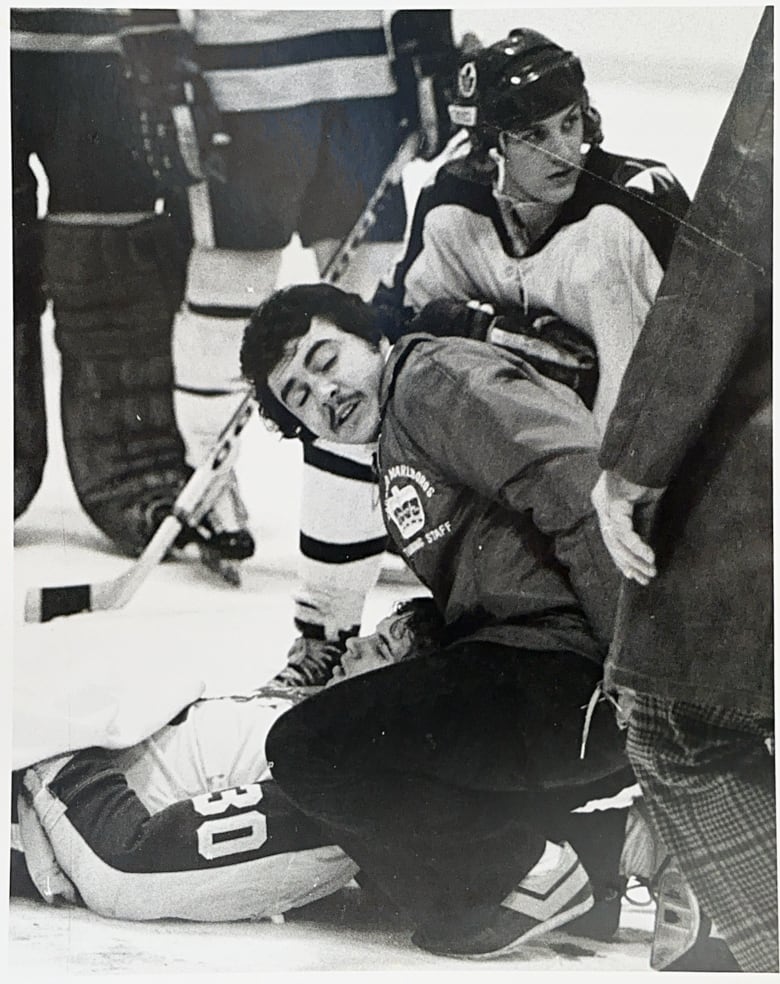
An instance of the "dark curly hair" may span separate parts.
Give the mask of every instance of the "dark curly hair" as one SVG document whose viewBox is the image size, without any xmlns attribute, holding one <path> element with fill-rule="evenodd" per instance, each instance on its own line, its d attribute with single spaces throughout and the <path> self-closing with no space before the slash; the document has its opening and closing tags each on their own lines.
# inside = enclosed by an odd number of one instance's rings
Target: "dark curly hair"
<svg viewBox="0 0 780 984">
<path fill-rule="evenodd" d="M 403 624 L 395 623 L 390 631 L 398 640 L 404 632 L 409 631 L 413 638 L 413 646 L 407 658 L 426 656 L 442 649 L 445 641 L 445 623 L 433 599 L 426 596 L 417 596 L 400 603 L 395 608 L 394 615 L 405 616 Z"/>
<path fill-rule="evenodd" d="M 245 329 L 240 356 L 242 373 L 254 389 L 260 414 L 282 433 L 283 437 L 310 440 L 314 437 L 291 412 L 279 402 L 268 387 L 268 376 L 289 352 L 290 344 L 306 334 L 314 316 L 330 322 L 340 329 L 361 338 L 377 350 L 383 334 L 376 313 L 359 295 L 346 292 L 330 284 L 318 283 L 291 286 L 275 292 L 253 312 Z"/>
</svg>

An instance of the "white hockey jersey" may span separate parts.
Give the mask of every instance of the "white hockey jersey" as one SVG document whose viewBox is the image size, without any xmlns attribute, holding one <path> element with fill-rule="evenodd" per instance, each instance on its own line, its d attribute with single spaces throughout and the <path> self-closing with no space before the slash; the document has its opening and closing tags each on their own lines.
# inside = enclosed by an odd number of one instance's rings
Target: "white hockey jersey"
<svg viewBox="0 0 780 984">
<path fill-rule="evenodd" d="M 358 868 L 313 822 L 299 813 L 279 791 L 271 777 L 263 749 L 268 731 L 291 700 L 255 695 L 198 700 L 151 737 L 124 751 L 87 748 L 69 762 L 27 770 L 24 781 L 33 809 L 19 807 L 19 833 L 30 873 L 39 885 L 49 876 L 62 887 L 64 874 L 89 908 L 106 917 L 139 920 L 177 918 L 198 921 L 219 921 L 271 917 L 329 894 L 349 882 Z"/>
<path fill-rule="evenodd" d="M 664 164 L 609 154 L 597 147 L 589 152 L 573 196 L 566 202 L 552 226 L 530 246 L 519 221 L 506 201 L 497 199 L 488 175 L 476 172 L 468 159 L 441 170 L 434 184 L 423 190 L 415 215 L 406 254 L 396 270 L 393 292 L 380 291 L 376 301 L 415 312 L 434 299 L 474 300 L 507 306 L 525 305 L 555 313 L 593 338 L 599 358 L 600 380 L 593 413 L 602 431 L 617 395 L 622 376 L 659 285 L 679 222 L 690 203 L 684 190 Z"/>
</svg>

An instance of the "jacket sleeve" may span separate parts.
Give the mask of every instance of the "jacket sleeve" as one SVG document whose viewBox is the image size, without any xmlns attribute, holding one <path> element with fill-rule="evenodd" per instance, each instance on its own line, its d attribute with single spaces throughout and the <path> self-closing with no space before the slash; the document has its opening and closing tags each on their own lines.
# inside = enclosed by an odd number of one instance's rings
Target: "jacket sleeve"
<svg viewBox="0 0 780 984">
<path fill-rule="evenodd" d="M 772 8 L 764 13 L 744 70 L 714 144 L 690 212 L 678 234 L 667 271 L 629 365 L 605 437 L 599 460 L 602 467 L 641 485 L 664 488 L 677 471 L 688 448 L 695 442 L 756 330 L 758 306 L 768 305 L 771 278 L 772 112 Z"/>
<path fill-rule="evenodd" d="M 557 560 L 566 568 L 572 586 L 599 641 L 606 646 L 611 639 L 618 582 L 617 572 L 604 546 L 589 493 L 598 475 L 597 455 L 598 438 L 591 414 L 568 388 L 538 374 L 519 358 L 498 356 L 487 344 L 483 356 L 475 358 L 470 369 L 462 373 L 433 359 L 427 363 L 424 378 L 411 386 L 416 391 L 414 420 L 436 420 L 435 432 L 414 435 L 450 479 L 518 514 L 530 512 L 537 528 L 550 538 Z M 457 413 L 441 414 L 441 406 L 458 407 Z M 425 408 L 430 399 L 437 407 Z"/>
</svg>

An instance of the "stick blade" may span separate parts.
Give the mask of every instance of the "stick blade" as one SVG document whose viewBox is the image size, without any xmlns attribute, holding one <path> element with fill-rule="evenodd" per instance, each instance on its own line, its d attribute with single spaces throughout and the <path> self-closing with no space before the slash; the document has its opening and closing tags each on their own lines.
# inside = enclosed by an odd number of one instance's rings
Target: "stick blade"
<svg viewBox="0 0 780 984">
<path fill-rule="evenodd" d="M 50 621 L 54 618 L 92 610 L 92 593 L 91 586 L 87 584 L 58 587 L 46 587 L 29 589 L 26 595 L 24 617 L 26 622 L 33 623 L 41 623 Z"/>
</svg>

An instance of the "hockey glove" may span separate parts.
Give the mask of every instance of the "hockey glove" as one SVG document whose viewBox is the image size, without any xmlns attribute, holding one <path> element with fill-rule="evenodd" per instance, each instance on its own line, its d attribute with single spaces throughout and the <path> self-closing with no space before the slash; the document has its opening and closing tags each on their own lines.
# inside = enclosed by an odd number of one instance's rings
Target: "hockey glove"
<svg viewBox="0 0 780 984">
<path fill-rule="evenodd" d="M 409 323 L 406 331 L 427 333 L 439 337 L 448 337 L 453 336 L 485 341 L 490 330 L 496 319 L 494 308 L 489 304 L 483 304 L 473 301 L 466 302 L 457 300 L 439 299 L 428 303 Z"/>
<path fill-rule="evenodd" d="M 529 308 L 504 309 L 495 314 L 492 305 L 477 302 L 440 299 L 428 303 L 407 327 L 409 332 L 425 332 L 439 337 L 456 336 L 488 341 L 517 352 L 540 373 L 574 390 L 588 408 L 592 409 L 598 384 L 598 363 L 594 344 L 587 335 L 552 312 Z"/>
<path fill-rule="evenodd" d="M 451 128 L 447 107 L 453 96 L 450 88 L 454 84 L 458 60 L 458 53 L 453 40 L 450 9 L 435 10 L 399 10 L 393 14 L 390 25 L 393 49 L 393 65 L 402 112 L 406 119 L 410 130 L 418 130 L 420 134 L 419 156 L 430 161 L 443 150 L 451 134 Z"/>
<path fill-rule="evenodd" d="M 518 308 L 499 313 L 488 331 L 487 340 L 519 353 L 540 373 L 574 390 L 589 409 L 593 408 L 598 382 L 598 362 L 594 343 L 583 331 L 566 322 L 553 312 L 532 308 L 526 309 Z"/>
<path fill-rule="evenodd" d="M 287 665 L 268 682 L 272 684 L 291 687 L 300 687 L 323 686 L 331 679 L 335 667 L 339 666 L 344 651 L 343 646 L 334 641 L 313 639 L 301 636 L 293 644 L 287 656 Z"/>
<path fill-rule="evenodd" d="M 138 115 L 136 128 L 139 156 L 144 159 L 162 192 L 179 189 L 208 178 L 225 182 L 226 170 L 222 150 L 230 141 L 220 124 L 219 114 L 194 57 L 194 44 L 191 35 L 183 27 L 171 25 L 131 27 L 119 33 L 125 62 L 125 73 L 131 88 Z"/>
</svg>

